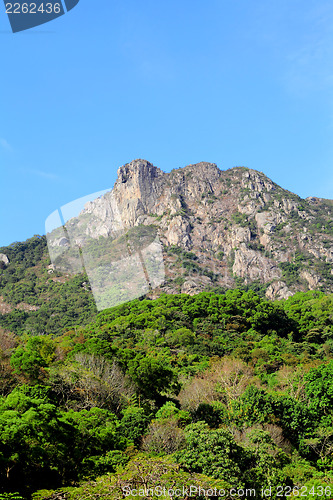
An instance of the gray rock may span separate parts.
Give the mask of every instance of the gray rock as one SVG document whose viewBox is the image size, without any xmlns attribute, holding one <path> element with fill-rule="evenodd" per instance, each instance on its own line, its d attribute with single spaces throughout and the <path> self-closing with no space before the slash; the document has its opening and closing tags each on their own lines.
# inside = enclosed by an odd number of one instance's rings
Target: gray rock
<svg viewBox="0 0 333 500">
<path fill-rule="evenodd" d="M 7 256 L 7 255 L 1 253 L 0 256 L 0 262 L 2 262 L 6 265 L 10 264 L 9 263 L 9 260 Z"/>
<path fill-rule="evenodd" d="M 195 262 L 198 269 L 191 271 L 182 288 L 183 292 L 190 293 L 211 285 L 209 278 L 207 282 L 200 280 L 205 275 L 215 274 L 215 285 L 235 286 L 234 277 L 242 277 L 247 284 L 256 279 L 269 285 L 266 296 L 270 298 L 286 298 L 298 290 L 306 289 L 305 280 L 311 289 L 322 288 L 333 291 L 331 282 L 315 268 L 319 269 L 322 262 L 333 264 L 333 235 L 324 228 L 312 231 L 317 219 L 326 224 L 332 220 L 333 206 L 318 198 L 312 197 L 304 200 L 277 185 L 262 173 L 240 167 L 222 171 L 213 163 L 202 162 L 165 173 L 147 161 L 138 159 L 119 168 L 116 182 L 112 191 L 86 205 L 80 215 L 66 223 L 67 234 L 71 242 L 83 246 L 92 239 L 106 238 L 116 238 L 126 230 L 141 226 L 155 226 L 166 249 L 176 245 L 185 252 L 194 252 L 198 258 Z M 300 277 L 304 280 L 295 282 L 289 289 L 283 279 L 281 263 L 294 261 L 296 254 L 303 254 L 300 266 Z M 168 252 L 165 256 L 165 263 L 171 278 L 177 278 L 178 261 Z M 53 244 L 60 246 L 69 246 L 69 239 L 57 236 Z M 170 280 L 167 287 L 175 290 Z"/>
<path fill-rule="evenodd" d="M 275 281 L 271 284 L 269 286 L 266 291 L 266 298 L 270 299 L 271 300 L 282 299 L 286 299 L 293 295 L 293 293 L 291 292 L 283 281 L 277 280 L 279 281 Z"/>
</svg>

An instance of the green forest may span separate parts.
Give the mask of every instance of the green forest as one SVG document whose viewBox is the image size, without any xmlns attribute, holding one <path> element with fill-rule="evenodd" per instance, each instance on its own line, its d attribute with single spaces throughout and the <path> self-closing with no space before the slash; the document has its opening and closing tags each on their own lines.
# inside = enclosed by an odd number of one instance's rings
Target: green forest
<svg viewBox="0 0 333 500">
<path fill-rule="evenodd" d="M 296 294 L 287 300 L 270 303 L 252 290 L 230 290 L 218 293 L 204 292 L 197 295 L 163 295 L 156 299 L 140 299 L 97 313 L 83 274 L 62 280 L 48 274 L 45 238 L 35 237 L 27 242 L 5 248 L 10 264 L 0 270 L 1 296 L 14 308 L 0 317 L 0 500 L 64 500 L 178 497 L 212 498 L 333 498 L 333 296 L 313 291 Z M 23 300 L 39 310 L 25 311 L 13 307 Z"/>
</svg>

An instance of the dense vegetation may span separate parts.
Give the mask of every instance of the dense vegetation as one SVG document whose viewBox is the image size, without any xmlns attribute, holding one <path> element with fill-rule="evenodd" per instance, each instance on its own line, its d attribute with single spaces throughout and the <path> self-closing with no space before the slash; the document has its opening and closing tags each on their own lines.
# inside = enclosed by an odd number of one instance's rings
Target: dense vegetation
<svg viewBox="0 0 333 500">
<path fill-rule="evenodd" d="M 227 499 L 231 488 L 253 489 L 261 499 L 261 488 L 271 488 L 271 498 L 288 497 L 288 493 L 305 498 L 331 497 L 333 474 L 333 296 L 317 292 L 298 293 L 286 301 L 275 303 L 266 301 L 252 291 L 231 290 L 222 294 L 204 292 L 196 296 L 164 295 L 155 300 L 137 300 L 102 312 L 86 325 L 65 328 L 60 335 L 50 335 L 48 330 L 18 336 L 3 327 L 0 334 L 0 499 L 25 497 L 40 500 L 48 498 L 124 498 L 126 488 L 196 486 L 225 489 Z M 51 492 L 59 487 L 62 493 Z M 231 498 L 243 498 L 241 493 Z"/>
<path fill-rule="evenodd" d="M 50 264 L 45 237 L 37 235 L 25 242 L 17 242 L 7 247 L 0 248 L 0 254 L 4 253 L 9 259 L 9 265 L 0 265 L 0 293 L 5 303 L 11 306 L 11 311 L 2 315 L 0 310 L 0 326 L 18 334 L 28 333 L 34 335 L 57 334 L 79 323 L 85 323 L 93 317 L 96 312 L 94 300 L 86 284 L 88 280 L 86 276 L 82 274 L 74 276 L 62 275 L 46 267 Z"/>
</svg>

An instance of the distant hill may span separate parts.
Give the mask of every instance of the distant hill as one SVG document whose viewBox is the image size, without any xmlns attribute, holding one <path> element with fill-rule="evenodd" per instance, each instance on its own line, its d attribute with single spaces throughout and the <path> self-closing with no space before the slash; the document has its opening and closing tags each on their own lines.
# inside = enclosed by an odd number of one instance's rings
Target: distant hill
<svg viewBox="0 0 333 500">
<path fill-rule="evenodd" d="M 253 498 L 261 498 L 263 485 L 273 498 L 293 493 L 308 498 L 331 497 L 333 478 L 333 385 L 332 201 L 315 198 L 304 200 L 276 185 L 262 173 L 238 167 L 224 172 L 208 162 L 192 165 L 166 174 L 144 160 L 137 160 L 120 168 L 113 191 L 87 204 L 79 215 L 45 236 L 36 236 L 0 249 L 0 500 L 47 500 L 122 499 L 128 489 L 146 485 L 167 488 L 186 488 L 179 500 L 188 500 L 186 489 L 189 485 L 226 490 L 225 499 L 236 498 L 231 488 L 254 491 Z M 107 299 L 118 299 L 118 307 L 100 307 L 95 293 L 97 281 L 106 284 Z"/>
<path fill-rule="evenodd" d="M 212 290 L 219 293 L 231 288 L 252 289 L 269 299 L 286 299 L 298 291 L 319 290 L 330 294 L 333 290 L 333 201 L 313 197 L 304 199 L 280 187 L 262 173 L 242 167 L 222 171 L 214 164 L 202 162 L 165 173 L 145 160 L 136 160 L 118 169 L 118 178 L 112 191 L 86 205 L 81 214 L 66 223 L 66 233 L 61 227 L 48 235 L 50 245 L 61 252 L 70 251 L 69 240 L 80 248 L 91 246 L 93 258 L 100 263 L 105 253 L 115 252 L 117 259 L 121 258 L 123 241 L 117 246 L 111 246 L 118 236 L 120 226 L 131 235 L 131 241 L 142 241 L 157 233 L 162 246 L 165 269 L 165 279 L 160 285 L 142 293 L 147 297 L 156 298 L 162 293 L 187 293 L 192 295 L 204 290 Z M 92 318 L 96 310 L 87 275 L 80 266 L 52 268 L 45 237 L 35 236 L 25 242 L 0 248 L 0 326 L 15 332 L 56 333 Z M 69 252 L 72 264 L 76 262 Z"/>
<path fill-rule="evenodd" d="M 0 254 L 7 256 L 8 264 L 3 263 L 0 267 L 0 328 L 17 333 L 27 332 L 34 335 L 38 335 L 47 333 L 58 334 L 64 329 L 68 329 L 77 324 L 81 324 L 93 317 L 96 311 L 95 303 L 86 283 L 86 278 L 83 274 L 71 276 L 58 273 L 53 271 L 50 262 L 45 236 L 36 236 L 24 242 L 17 242 L 7 247 L 0 248 Z"/>
<path fill-rule="evenodd" d="M 70 220 L 66 225 L 71 241 L 83 247 L 92 240 L 106 241 L 115 237 L 120 225 L 127 230 L 144 226 L 155 228 L 164 247 L 167 279 L 158 291 L 194 293 L 210 287 L 232 288 L 236 286 L 263 285 L 267 299 L 287 298 L 297 291 L 318 290 L 331 292 L 333 288 L 333 201 L 311 197 L 304 199 L 280 187 L 262 173 L 242 167 L 222 171 L 214 164 L 202 162 L 165 173 L 145 160 L 136 160 L 119 169 L 117 181 L 112 191 L 94 201 L 87 204 L 79 216 Z M 55 245 L 65 242 L 55 234 L 53 240 Z"/>
</svg>

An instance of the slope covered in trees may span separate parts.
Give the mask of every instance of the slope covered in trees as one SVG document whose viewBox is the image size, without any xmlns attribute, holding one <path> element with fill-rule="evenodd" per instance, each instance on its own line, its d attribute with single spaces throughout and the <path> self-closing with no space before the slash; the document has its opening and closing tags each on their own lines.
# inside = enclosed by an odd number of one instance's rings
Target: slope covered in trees
<svg viewBox="0 0 333 500">
<path fill-rule="evenodd" d="M 89 288 L 87 277 L 83 274 L 75 275 L 64 275 L 53 270 L 50 261 L 45 237 L 37 235 L 24 242 L 16 242 L 9 246 L 0 248 L 0 254 L 6 255 L 9 261 L 8 266 L 1 262 L 0 271 L 0 328 L 19 334 L 27 333 L 33 335 L 57 334 L 79 323 L 85 323 L 93 317 L 96 312 L 95 304 Z"/>
<path fill-rule="evenodd" d="M 137 300 L 100 313 L 92 322 L 57 336 L 45 335 L 16 337 L 2 330 L 0 342 L 0 373 L 1 379 L 0 418 L 0 498 L 10 498 L 9 493 L 26 498 L 42 499 L 53 498 L 124 498 L 123 488 L 137 488 L 143 476 L 149 486 L 195 485 L 221 489 L 254 489 L 258 499 L 262 487 L 271 489 L 272 498 L 288 497 L 288 493 L 305 498 L 330 497 L 333 477 L 333 381 L 333 296 L 317 292 L 299 293 L 285 301 L 274 303 L 266 301 L 251 291 L 230 290 L 224 294 L 202 293 L 196 296 L 180 295 L 164 295 L 155 300 Z M 62 494 L 50 491 L 61 488 Z"/>
</svg>

